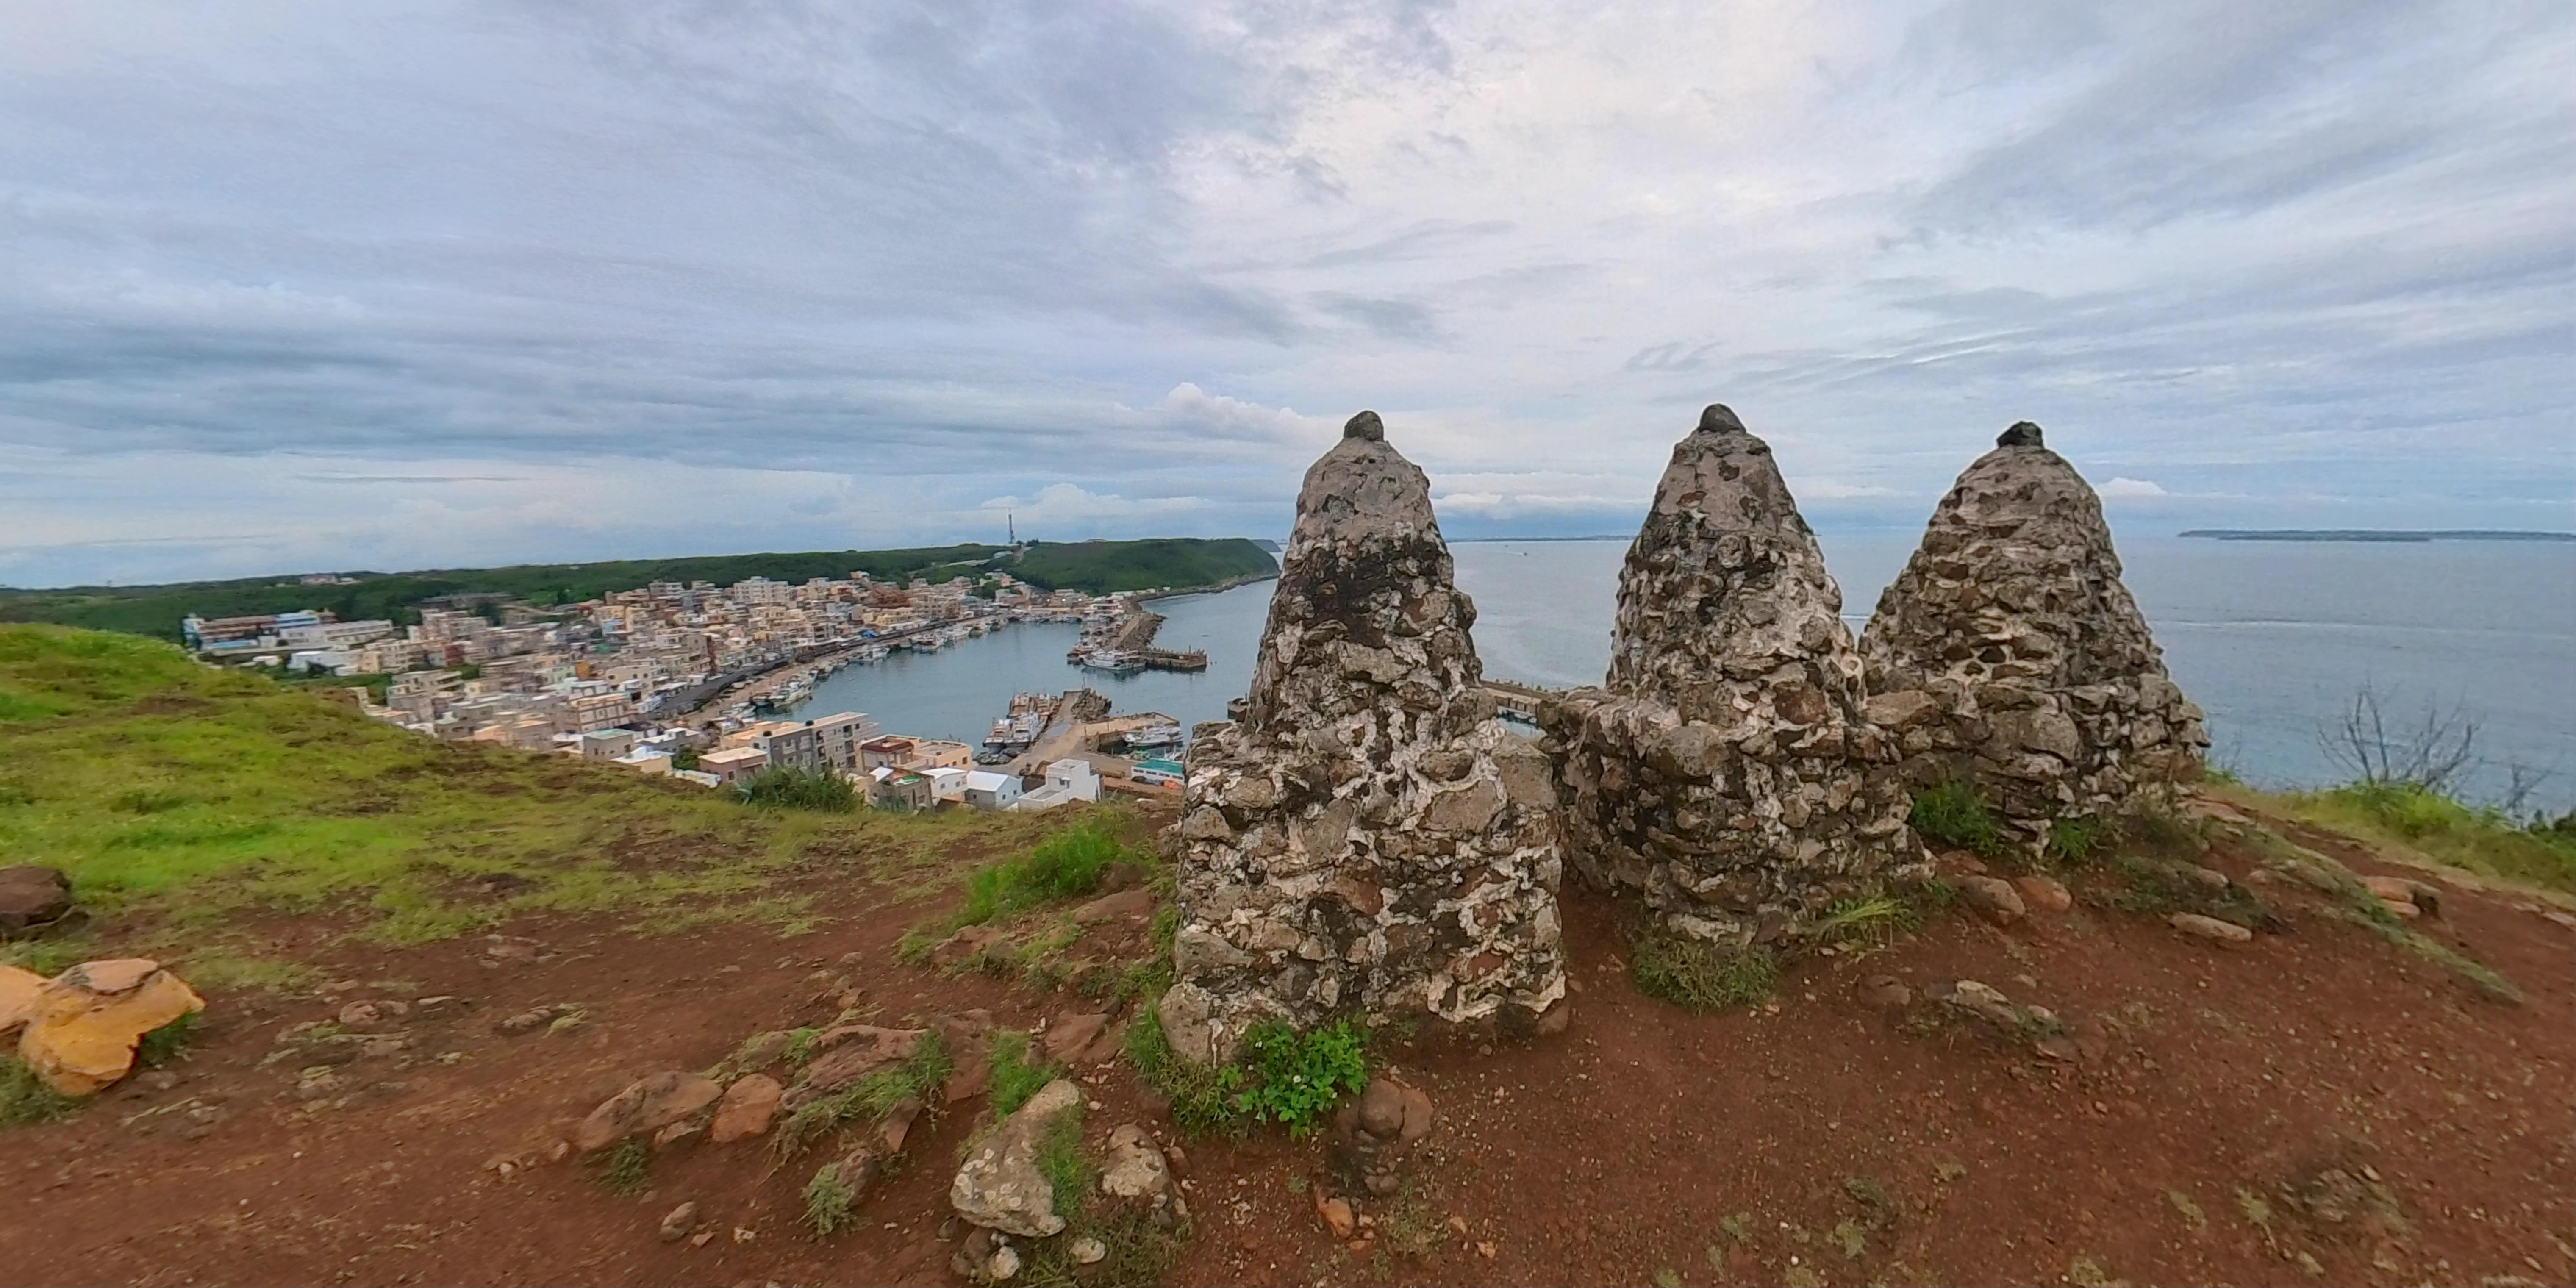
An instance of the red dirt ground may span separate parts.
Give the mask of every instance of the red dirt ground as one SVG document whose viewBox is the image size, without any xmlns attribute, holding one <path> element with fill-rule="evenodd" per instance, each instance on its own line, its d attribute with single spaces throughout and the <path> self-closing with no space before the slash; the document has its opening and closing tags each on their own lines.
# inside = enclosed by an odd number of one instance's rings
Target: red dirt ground
<svg viewBox="0 0 2576 1288">
<path fill-rule="evenodd" d="M 1615 908 L 1569 890 L 1566 923 L 1580 989 L 1568 1031 L 1529 1042 L 1382 1037 L 1376 1064 L 1431 1094 L 1438 1122 L 1401 1198 L 1359 1202 L 1388 1236 L 1356 1252 L 1331 1239 L 1300 1189 L 1325 1171 L 1323 1146 L 1278 1134 L 1187 1142 L 1186 1186 L 1196 1228 L 1172 1281 L 1244 1283 L 1987 1282 L 2568 1283 L 2576 1263 L 2576 937 L 2520 895 L 2449 890 L 2426 930 L 2504 974 L 2526 995 L 2521 1005 L 2488 1001 L 2443 969 L 2329 914 L 2296 885 L 2260 886 L 2286 925 L 2241 947 L 2191 940 L 2153 918 L 2090 908 L 1998 928 L 1954 912 L 1888 947 L 1793 968 L 1772 1005 L 1700 1016 L 1639 995 L 1628 981 Z M 219 994 L 173 1088 L 127 1083 L 69 1120 L 0 1135 L 0 1279 L 10 1283 L 951 1283 L 947 1183 L 980 1101 L 917 1128 L 904 1166 L 861 1204 L 859 1226 L 823 1243 L 800 1224 L 798 1190 L 814 1159 L 772 1173 L 757 1141 L 656 1158 L 646 1195 L 614 1197 L 575 1162 L 496 1172 L 492 1160 L 539 1149 L 589 1108 L 645 1072 L 711 1066 L 751 1033 L 830 1019 L 830 977 L 849 973 L 885 1022 L 981 1006 L 1017 1026 L 1086 1004 L 983 974 L 954 977 L 894 963 L 895 940 L 933 910 L 856 886 L 825 895 L 826 928 L 790 939 L 738 925 L 649 940 L 597 921 L 514 924 L 553 955 L 532 963 L 486 966 L 479 937 L 400 952 L 332 946 L 312 923 L 278 929 L 358 988 L 321 995 Z M 347 1103 L 299 1104 L 292 1061 L 260 1067 L 278 1031 L 359 997 L 467 996 L 462 1017 L 412 1026 L 410 1052 L 348 1064 Z M 1890 974 L 1913 988 L 1974 978 L 2064 1017 L 2082 1052 L 2070 1066 L 1930 1006 L 1872 1007 L 1861 982 Z M 1132 1120 L 1173 1135 L 1128 1067 L 1090 1070 L 1090 1137 Z M 2370 1179 L 2388 1203 L 2337 1222 L 2297 1202 L 2329 1167 Z M 493 1019 L 557 1001 L 581 1004 L 587 1020 L 564 1034 L 498 1037 Z M 703 1248 L 656 1239 L 660 1214 L 691 1199 L 722 1233 Z M 186 1109 L 217 1106 L 212 1129 L 188 1141 Z M 2223 850 L 2210 861 L 2242 878 L 2247 855 Z M 1417 1230 L 1429 1250 L 1397 1256 L 1398 1233 Z"/>
</svg>

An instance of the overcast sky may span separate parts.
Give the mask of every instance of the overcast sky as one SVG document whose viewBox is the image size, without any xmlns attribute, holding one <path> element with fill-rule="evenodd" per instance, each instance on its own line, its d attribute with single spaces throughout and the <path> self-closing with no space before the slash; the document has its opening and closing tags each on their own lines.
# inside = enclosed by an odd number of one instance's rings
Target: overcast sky
<svg viewBox="0 0 2576 1288">
<path fill-rule="evenodd" d="M 2543 2 L 1598 4 L 1116 3 L 175 3 L 0 1 L 0 582 L 23 585 L 999 539 L 1163 534 L 1284 536 L 1298 474 L 1361 406 L 1428 472 L 1449 534 L 1632 532 L 1673 441 L 1716 399 L 1768 438 L 1817 526 L 1916 528 L 1955 473 L 2012 420 L 2035 419 L 2103 492 L 2124 535 L 2200 526 L 2571 526 L 2576 477 L 2576 5 Z"/>
</svg>

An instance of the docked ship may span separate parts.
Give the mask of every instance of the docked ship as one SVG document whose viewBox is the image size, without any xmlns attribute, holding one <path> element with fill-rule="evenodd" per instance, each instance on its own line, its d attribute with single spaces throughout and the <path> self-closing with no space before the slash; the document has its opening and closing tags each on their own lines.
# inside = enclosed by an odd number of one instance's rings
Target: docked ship
<svg viewBox="0 0 2576 1288">
<path fill-rule="evenodd" d="M 1052 697 L 1043 693 L 1023 692 L 1012 697 L 1008 716 L 995 720 L 984 743 L 985 753 L 1005 759 L 1027 749 L 1043 732 L 1052 711 Z"/>
</svg>

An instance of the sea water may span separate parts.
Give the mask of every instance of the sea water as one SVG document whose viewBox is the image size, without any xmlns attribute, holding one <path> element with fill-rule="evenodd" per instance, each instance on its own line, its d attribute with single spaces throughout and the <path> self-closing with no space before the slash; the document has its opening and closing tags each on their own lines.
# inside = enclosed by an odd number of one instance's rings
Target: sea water
<svg viewBox="0 0 2576 1288">
<path fill-rule="evenodd" d="M 2316 785 L 2348 776 L 2323 750 L 2319 730 L 2367 684 L 2396 723 L 2455 708 L 2478 722 L 2482 764 L 2466 785 L 2472 797 L 2500 793 L 2514 762 L 2550 776 L 2531 804 L 2564 811 L 2576 800 L 2576 544 L 2450 542 L 2390 544 L 2247 542 L 2121 537 L 2126 582 L 2151 625 L 2175 681 L 2208 712 L 2214 760 L 2262 786 Z M 825 681 L 797 716 L 865 710 L 889 731 L 979 743 L 1014 692 L 1092 686 L 1120 712 L 1162 711 L 1187 725 L 1223 717 L 1225 702 L 1247 688 L 1273 582 L 1159 602 L 1162 648 L 1206 650 L 1207 671 L 1113 677 L 1068 665 L 1064 656 L 1079 634 L 1073 625 L 1018 625 L 929 654 L 900 653 L 876 666 L 855 666 Z M 1453 546 L 1459 582 L 1479 608 L 1474 635 L 1487 675 L 1553 686 L 1598 683 L 1605 671 L 1619 569 L 1627 544 L 1623 541 L 1464 542 Z M 1825 532 L 1819 536 L 1855 633 L 1909 556 L 1919 533 Z"/>
</svg>

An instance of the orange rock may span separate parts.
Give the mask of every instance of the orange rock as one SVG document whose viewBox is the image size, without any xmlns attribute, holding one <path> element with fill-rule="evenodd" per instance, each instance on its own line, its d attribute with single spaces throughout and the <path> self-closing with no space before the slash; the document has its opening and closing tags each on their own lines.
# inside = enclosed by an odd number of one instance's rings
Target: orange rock
<svg viewBox="0 0 2576 1288">
<path fill-rule="evenodd" d="M 92 962 L 71 968 L 43 987 L 29 1004 L 25 1031 L 19 1042 L 19 1057 L 54 1090 L 66 1096 L 88 1096 L 130 1073 L 140 1037 L 204 1007 L 203 1001 L 184 983 L 146 959 Z"/>
<path fill-rule="evenodd" d="M 46 984 L 44 977 L 15 967 L 0 966 L 0 1037 L 4 1037 L 25 1021 L 32 1009 L 34 1001 Z"/>
<path fill-rule="evenodd" d="M 721 1144 L 764 1134 L 770 1127 L 785 1090 L 778 1081 L 766 1075 L 754 1073 L 737 1079 L 725 1090 L 715 1114 L 709 1136 L 712 1143 Z"/>
</svg>

